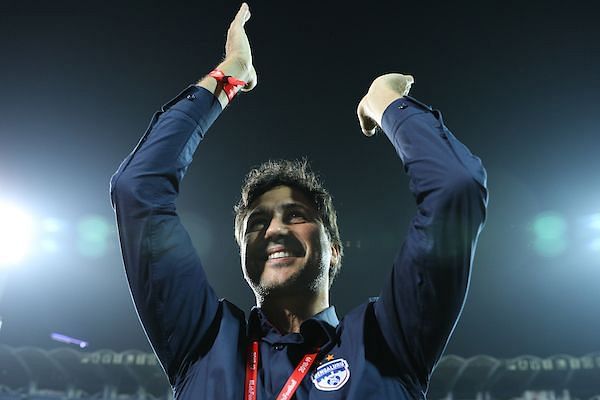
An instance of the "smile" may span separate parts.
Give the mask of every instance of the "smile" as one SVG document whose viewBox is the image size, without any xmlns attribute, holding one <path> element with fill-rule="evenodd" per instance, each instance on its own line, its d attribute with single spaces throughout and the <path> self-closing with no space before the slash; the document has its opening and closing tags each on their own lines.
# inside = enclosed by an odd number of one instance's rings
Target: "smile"
<svg viewBox="0 0 600 400">
<path fill-rule="evenodd" d="M 278 251 L 273 253 L 268 256 L 268 260 L 278 259 L 283 258 L 292 257 L 292 254 L 288 252 L 284 251 Z"/>
</svg>

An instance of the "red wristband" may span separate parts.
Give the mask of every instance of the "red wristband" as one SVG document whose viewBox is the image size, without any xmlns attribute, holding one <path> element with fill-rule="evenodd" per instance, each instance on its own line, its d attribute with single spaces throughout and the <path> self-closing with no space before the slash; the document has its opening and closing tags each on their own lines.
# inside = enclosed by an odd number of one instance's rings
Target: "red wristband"
<svg viewBox="0 0 600 400">
<path fill-rule="evenodd" d="M 245 86 L 246 82 L 237 79 L 231 76 L 225 75 L 223 71 L 217 68 L 216 68 L 208 74 L 217 80 L 217 82 L 221 83 L 230 103 L 235 96 L 241 87 Z"/>
</svg>

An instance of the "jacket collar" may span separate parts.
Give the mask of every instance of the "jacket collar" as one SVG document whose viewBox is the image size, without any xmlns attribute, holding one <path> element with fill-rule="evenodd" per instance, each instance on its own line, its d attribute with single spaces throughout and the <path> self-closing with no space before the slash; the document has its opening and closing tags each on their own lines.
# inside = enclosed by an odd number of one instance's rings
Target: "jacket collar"
<svg viewBox="0 0 600 400">
<path fill-rule="evenodd" d="M 312 346 L 321 348 L 326 347 L 334 342 L 336 337 L 336 329 L 339 324 L 339 320 L 336 313 L 334 306 L 330 306 L 302 323 L 300 327 L 300 333 L 294 333 L 282 334 L 269 322 L 261 309 L 255 306 L 251 310 L 248 322 L 248 336 L 250 340 L 261 340 L 270 344 L 306 343 Z"/>
</svg>

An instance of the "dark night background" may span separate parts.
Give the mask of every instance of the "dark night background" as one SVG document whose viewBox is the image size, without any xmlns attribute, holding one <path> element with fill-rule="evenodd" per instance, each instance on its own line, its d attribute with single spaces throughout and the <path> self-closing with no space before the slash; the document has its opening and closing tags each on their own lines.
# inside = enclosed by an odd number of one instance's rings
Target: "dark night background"
<svg viewBox="0 0 600 400">
<path fill-rule="evenodd" d="M 446 352 L 466 357 L 482 353 L 500 357 L 565 353 L 577 356 L 600 350 L 600 190 L 598 186 L 600 131 L 600 28 L 597 8 L 589 3 L 529 2 L 367 2 L 355 3 L 251 1 L 252 18 L 246 25 L 260 82 L 253 92 L 239 96 L 212 126 L 183 183 L 178 208 L 200 251 L 207 273 L 218 294 L 249 310 L 254 300 L 241 275 L 238 253 L 233 237 L 232 206 L 238 200 L 240 183 L 249 168 L 269 158 L 308 157 L 335 197 L 343 240 L 348 243 L 343 270 L 332 291 L 332 301 L 340 315 L 379 292 L 415 208 L 403 167 L 383 134 L 370 139 L 362 136 L 354 110 L 375 76 L 394 71 L 416 76 L 411 95 L 443 111 L 447 126 L 483 161 L 487 169 L 490 198 L 487 224 L 479 240 L 468 299 Z M 58 332 L 90 341 L 89 349 L 149 349 L 132 304 L 124 276 L 108 195 L 109 178 L 140 138 L 155 110 L 190 84 L 209 72 L 222 58 L 226 30 L 240 3 L 232 1 L 198 2 L 0 2 L 0 198 L 18 204 L 40 221 L 48 217 L 62 222 L 63 230 L 51 233 L 38 229 L 27 259 L 0 270 L 0 342 L 14 346 L 58 347 L 48 335 Z M 564 220 L 563 250 L 544 255 L 537 252 L 534 222 L 540 214 Z M 105 250 L 87 257 L 78 250 L 89 217 L 110 223 Z M 55 240 L 55 251 L 43 251 L 42 240 Z"/>
</svg>

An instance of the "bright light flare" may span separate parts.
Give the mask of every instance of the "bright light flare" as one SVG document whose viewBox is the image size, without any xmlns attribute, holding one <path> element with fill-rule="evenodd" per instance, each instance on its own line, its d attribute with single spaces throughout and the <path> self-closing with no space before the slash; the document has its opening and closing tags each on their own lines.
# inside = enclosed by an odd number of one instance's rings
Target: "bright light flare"
<svg viewBox="0 0 600 400">
<path fill-rule="evenodd" d="M 12 265 L 21 261 L 26 255 L 31 243 L 33 236 L 33 218 L 18 207 L 12 204 L 0 202 L 0 267 Z"/>
</svg>

